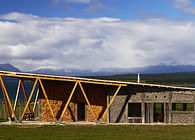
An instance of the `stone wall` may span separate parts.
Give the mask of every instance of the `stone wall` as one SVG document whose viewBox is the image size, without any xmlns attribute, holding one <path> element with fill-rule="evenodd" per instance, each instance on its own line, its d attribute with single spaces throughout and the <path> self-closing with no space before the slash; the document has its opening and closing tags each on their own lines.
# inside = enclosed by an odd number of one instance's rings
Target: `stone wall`
<svg viewBox="0 0 195 140">
<path fill-rule="evenodd" d="M 164 122 L 166 123 L 170 122 L 175 123 L 195 123 L 195 111 L 187 111 L 183 112 L 183 111 L 178 112 L 172 111 L 172 103 L 194 103 L 195 99 L 195 95 L 192 94 L 192 92 L 180 91 L 171 91 L 164 89 L 154 89 L 154 92 L 152 86 L 150 89 L 146 88 L 148 90 L 144 91 L 143 89 L 144 87 L 139 89 L 139 88 L 135 86 L 128 87 L 130 88 L 123 87 L 119 93 L 118 94 L 109 111 L 109 122 L 112 123 L 127 123 L 128 121 L 128 103 L 142 103 L 142 122 L 145 122 L 146 117 L 145 115 L 145 111 L 149 111 L 151 116 L 151 122 L 153 122 L 153 107 L 149 110 L 145 110 L 145 104 L 148 103 L 152 103 L 150 104 L 157 103 L 167 103 L 165 104 L 164 105 Z M 109 98 L 111 100 L 116 89 L 112 88 L 109 93 L 110 94 Z"/>
<path fill-rule="evenodd" d="M 49 81 L 43 81 L 43 84 L 49 99 L 49 102 L 56 118 L 59 119 L 60 115 L 61 115 L 65 105 L 72 90 L 74 86 L 74 83 L 69 82 Z M 107 105 L 107 98 L 106 100 L 107 94 L 106 89 L 104 86 L 94 85 L 85 85 L 83 84 L 84 89 L 87 95 L 92 108 L 94 110 L 96 118 L 100 118 L 105 110 L 105 109 Z M 79 86 L 77 86 L 76 90 L 66 111 L 62 119 L 62 121 L 70 122 L 77 121 L 77 103 L 85 103 L 86 109 L 86 121 L 94 122 L 94 118 L 91 111 L 88 106 L 82 93 Z M 44 96 L 43 95 L 42 90 L 41 93 L 42 93 L 40 97 L 41 101 L 41 120 L 46 122 L 53 121 L 53 118 L 48 105 Z M 107 121 L 107 115 L 105 115 L 106 116 L 102 119 L 103 123 Z"/>
<path fill-rule="evenodd" d="M 172 121 L 170 122 L 175 123 L 195 123 L 195 113 L 193 112 L 188 112 L 190 111 L 183 112 L 179 111 L 177 112 L 172 112 L 171 115 L 172 120 L 171 118 Z"/>
<path fill-rule="evenodd" d="M 131 96 L 129 92 L 129 90 L 127 90 L 121 89 L 115 99 L 113 103 L 110 108 L 109 113 L 110 111 L 109 115 L 110 113 L 109 119 L 110 117 L 110 123 L 127 123 L 127 105 L 129 100 Z M 113 97 L 113 95 L 116 90 L 116 88 L 110 91 L 110 101 Z"/>
</svg>

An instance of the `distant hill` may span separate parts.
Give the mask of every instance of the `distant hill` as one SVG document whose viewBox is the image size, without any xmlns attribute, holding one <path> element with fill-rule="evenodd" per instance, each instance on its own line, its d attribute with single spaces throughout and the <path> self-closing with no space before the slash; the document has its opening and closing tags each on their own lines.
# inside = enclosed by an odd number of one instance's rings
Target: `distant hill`
<svg viewBox="0 0 195 140">
<path fill-rule="evenodd" d="M 132 71 L 138 72 L 146 74 L 164 73 L 169 73 L 184 72 L 194 72 L 195 70 L 195 66 L 191 65 L 157 65 L 153 66 L 150 66 L 138 68 L 132 69 Z"/>
<path fill-rule="evenodd" d="M 0 64 L 0 71 L 8 71 L 19 72 L 21 71 L 17 68 L 8 63 L 4 63 L 6 64 Z"/>
<path fill-rule="evenodd" d="M 195 72 L 179 72 L 175 73 L 168 73 L 158 74 L 160 73 L 152 74 L 141 74 L 140 77 L 142 83 L 150 83 L 157 84 L 174 85 L 181 85 L 179 86 L 188 85 L 195 85 Z M 123 74 L 119 75 L 105 76 L 101 76 L 89 77 L 91 78 L 104 79 L 109 80 L 124 81 L 137 82 L 137 74 Z"/>
<path fill-rule="evenodd" d="M 112 68 L 102 69 L 98 71 L 94 72 L 90 70 L 86 69 L 85 70 L 77 69 L 39 69 L 35 71 L 29 71 L 33 73 L 50 74 L 59 75 L 76 76 L 105 76 L 121 74 L 133 74 L 137 73 L 148 74 L 168 73 L 185 72 L 195 72 L 195 66 L 191 65 L 177 65 L 173 66 L 169 65 L 154 65 L 156 66 L 151 66 L 135 68 Z"/>
<path fill-rule="evenodd" d="M 39 70 L 29 71 L 31 73 L 48 74 L 57 75 L 74 76 L 92 76 L 96 75 L 96 74 L 89 70 L 72 69 L 71 69 L 37 69 Z"/>
<path fill-rule="evenodd" d="M 33 71 L 24 71 L 27 72 L 33 73 L 48 74 L 58 75 L 75 76 L 109 76 L 113 75 L 130 74 L 134 74 L 138 73 L 145 74 L 156 74 L 167 73 L 186 72 L 195 72 L 195 66 L 191 65 L 156 65 L 152 66 L 143 67 L 135 68 L 110 68 L 102 69 L 98 71 L 95 72 L 91 70 L 87 69 L 65 69 L 67 68 L 61 69 L 40 69 Z M 3 71 L 12 71 L 19 72 L 21 71 L 17 68 L 8 63 L 4 64 L 0 64 L 0 70 Z"/>
</svg>

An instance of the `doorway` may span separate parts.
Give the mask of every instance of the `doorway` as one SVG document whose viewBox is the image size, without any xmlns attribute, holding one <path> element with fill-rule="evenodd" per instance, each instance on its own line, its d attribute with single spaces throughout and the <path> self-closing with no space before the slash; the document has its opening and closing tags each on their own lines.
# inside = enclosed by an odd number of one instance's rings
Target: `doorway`
<svg viewBox="0 0 195 140">
<path fill-rule="evenodd" d="M 164 104 L 162 103 L 154 103 L 154 113 L 153 118 L 154 116 L 153 122 L 164 122 Z"/>
<path fill-rule="evenodd" d="M 86 112 L 85 109 L 85 103 L 78 103 L 77 106 L 77 117 L 78 121 L 85 121 L 86 120 L 85 117 Z"/>
</svg>

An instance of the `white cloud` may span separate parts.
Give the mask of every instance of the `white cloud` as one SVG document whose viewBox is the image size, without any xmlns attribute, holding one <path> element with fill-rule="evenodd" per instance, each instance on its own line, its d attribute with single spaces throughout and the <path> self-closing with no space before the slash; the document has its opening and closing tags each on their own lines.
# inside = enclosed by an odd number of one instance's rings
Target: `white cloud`
<svg viewBox="0 0 195 140">
<path fill-rule="evenodd" d="M 172 3 L 171 4 L 173 5 L 173 7 L 184 13 L 189 14 L 195 15 L 195 6 L 194 8 L 192 0 L 166 0 Z"/>
<path fill-rule="evenodd" d="M 16 13 L 11 13 L 0 17 L 0 63 L 8 62 L 18 67 L 22 70 L 27 71 L 41 67 L 64 68 L 76 68 L 96 70 L 104 68 L 117 67 L 125 68 L 152 65 L 163 63 L 170 63 L 174 61 L 181 64 L 190 64 L 195 65 L 195 58 L 194 54 L 195 48 L 195 42 L 194 38 L 195 34 L 195 21 L 188 21 L 182 22 L 165 19 L 154 19 L 134 20 L 124 21 L 119 19 L 107 18 L 82 19 L 76 18 L 43 18 L 31 15 Z"/>
</svg>

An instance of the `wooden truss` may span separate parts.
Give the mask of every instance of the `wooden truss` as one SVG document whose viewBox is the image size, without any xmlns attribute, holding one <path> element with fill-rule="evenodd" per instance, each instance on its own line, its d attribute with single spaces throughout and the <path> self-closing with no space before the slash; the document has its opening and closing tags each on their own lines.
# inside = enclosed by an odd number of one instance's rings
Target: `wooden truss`
<svg viewBox="0 0 195 140">
<path fill-rule="evenodd" d="M 8 115 L 9 118 L 12 118 L 17 121 L 16 114 L 15 116 L 16 106 L 20 89 L 20 86 L 22 86 L 23 91 L 26 103 L 26 105 L 21 115 L 20 121 L 22 121 L 27 109 L 28 109 L 29 112 L 31 112 L 29 105 L 30 102 L 35 91 L 37 84 L 39 83 L 42 90 L 48 106 L 51 113 L 54 121 L 58 122 L 62 122 L 61 121 L 67 109 L 74 94 L 77 87 L 79 87 L 81 90 L 85 100 L 93 116 L 94 120 L 94 121 L 99 122 L 97 121 L 101 122 L 101 120 L 107 113 L 110 107 L 114 101 L 122 86 L 128 86 L 125 84 L 109 83 L 90 81 L 80 80 L 74 79 L 76 80 L 71 79 L 51 78 L 35 76 L 16 75 L 8 74 L 4 74 L 0 73 L 0 79 L 1 87 L 5 102 Z M 65 105 L 61 115 L 59 119 L 57 120 L 55 116 L 49 101 L 46 91 L 42 82 L 42 80 L 58 80 L 63 81 L 74 82 L 74 85 L 72 90 Z M 107 106 L 103 114 L 100 118 L 101 119 L 97 120 L 95 113 L 91 105 L 84 89 L 82 85 L 82 83 L 93 84 L 99 84 L 106 85 L 117 86 L 118 87 L 113 97 L 110 102 Z M 18 87 L 14 104 L 14 108 L 12 105 L 6 88 L 3 80 L 2 76 L 6 76 L 18 78 L 19 80 Z M 30 94 L 28 99 L 26 93 L 24 86 L 24 83 L 22 79 L 26 79 L 35 80 L 31 93 Z M 36 96 L 35 101 L 33 108 L 33 112 L 34 112 L 36 107 L 39 91 L 38 89 Z M 9 107 L 11 110 L 12 116 L 10 113 Z"/>
</svg>

